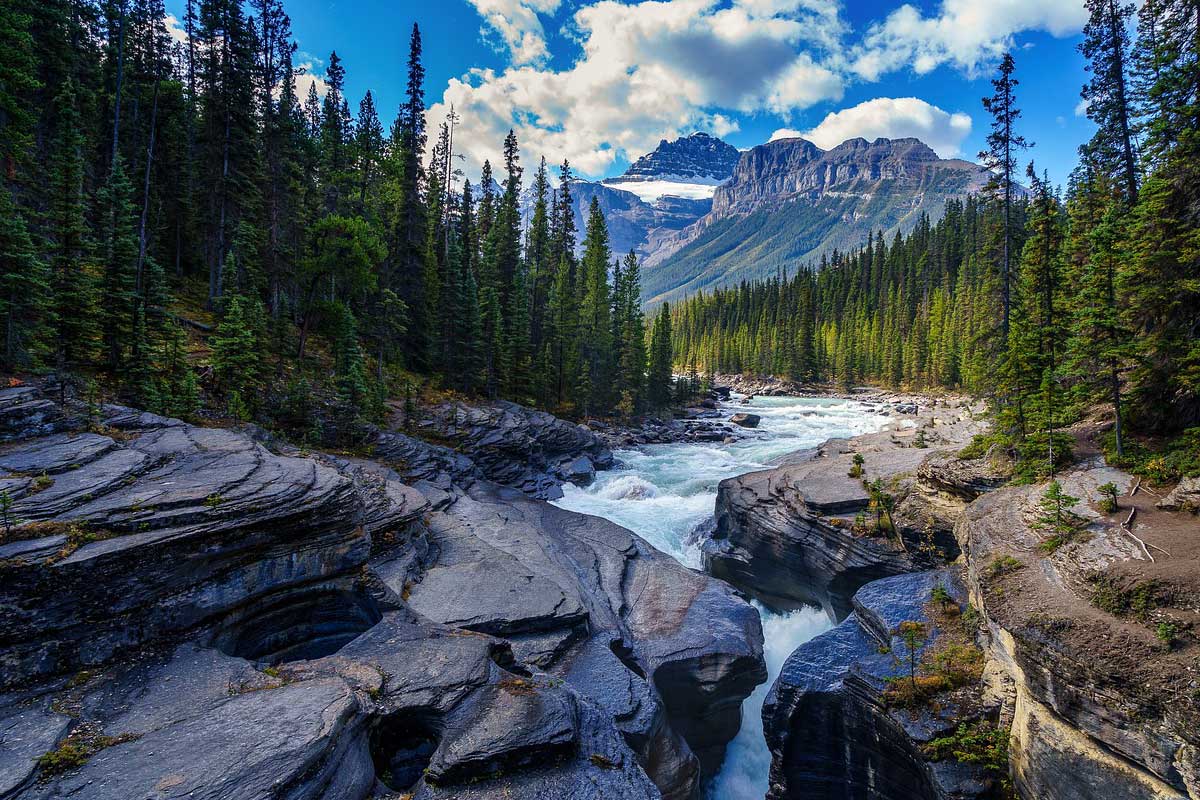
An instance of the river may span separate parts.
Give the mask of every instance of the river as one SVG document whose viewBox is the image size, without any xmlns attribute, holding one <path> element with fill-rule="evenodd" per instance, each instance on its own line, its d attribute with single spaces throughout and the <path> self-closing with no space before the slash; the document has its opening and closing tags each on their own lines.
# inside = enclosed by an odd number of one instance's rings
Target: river
<svg viewBox="0 0 1200 800">
<path fill-rule="evenodd" d="M 760 426 L 733 444 L 680 444 L 654 445 L 615 453 L 625 468 L 601 473 L 591 486 L 583 488 L 567 485 L 564 497 L 554 503 L 560 507 L 605 518 L 629 528 L 688 567 L 701 568 L 699 545 L 689 537 L 693 530 L 713 514 L 718 482 L 724 479 L 769 467 L 774 459 L 829 439 L 880 431 L 891 419 L 872 412 L 858 402 L 833 399 L 781 397 L 761 397 L 748 401 L 736 398 L 721 409 L 729 415 L 741 411 L 761 415 Z M 765 635 L 765 656 L 770 678 L 744 701 L 742 730 L 729 746 L 724 767 L 708 789 L 708 800 L 762 800 L 767 790 L 770 758 L 762 733 L 761 705 L 787 657 L 796 647 L 831 627 L 823 612 L 808 608 L 781 615 L 759 608 Z"/>
</svg>

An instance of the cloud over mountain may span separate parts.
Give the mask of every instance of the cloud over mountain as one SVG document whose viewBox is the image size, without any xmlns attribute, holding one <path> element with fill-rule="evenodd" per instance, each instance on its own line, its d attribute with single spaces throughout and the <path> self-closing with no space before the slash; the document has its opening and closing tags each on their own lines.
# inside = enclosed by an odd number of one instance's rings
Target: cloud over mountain
<svg viewBox="0 0 1200 800">
<path fill-rule="evenodd" d="M 828 150 L 847 140 L 860 137 L 870 141 L 880 138 L 917 138 L 929 145 L 942 158 L 961 156 L 961 144 L 973 128 L 971 118 L 963 112 L 949 113 L 916 97 L 900 98 L 876 98 L 846 109 L 828 114 L 817 126 L 807 132 L 781 128 L 772 135 L 772 140 L 797 136 L 807 139 L 822 148 Z"/>
<path fill-rule="evenodd" d="M 476 69 L 450 81 L 428 114 L 431 125 L 440 125 L 452 103 L 463 119 L 456 141 L 473 167 L 494 154 L 508 129 L 515 129 L 527 160 L 568 158 L 583 175 L 602 176 L 618 159 L 632 159 L 652 149 L 659 140 L 701 130 L 720 136 L 736 131 L 747 116 L 774 115 L 786 123 L 808 108 L 840 100 L 849 84 L 877 82 L 886 74 L 909 70 L 921 75 L 941 66 L 972 74 L 991 62 L 1019 32 L 1036 30 L 1062 36 L 1078 30 L 1085 18 L 1082 3 L 1058 3 L 1041 0 L 945 0 L 929 15 L 905 3 L 856 30 L 846 20 L 845 6 L 830 0 L 579 0 L 574 6 L 558 0 L 469 0 L 509 65 L 500 68 Z M 928 140 L 942 155 L 955 153 L 970 130 L 970 120 L 960 113 L 948 113 L 916 98 L 883 97 L 830 115 L 810 132 L 816 136 L 832 136 L 839 130 L 877 131 L 879 135 L 914 135 Z M 570 52 L 551 52 L 546 25 L 573 8 L 561 27 Z"/>
</svg>

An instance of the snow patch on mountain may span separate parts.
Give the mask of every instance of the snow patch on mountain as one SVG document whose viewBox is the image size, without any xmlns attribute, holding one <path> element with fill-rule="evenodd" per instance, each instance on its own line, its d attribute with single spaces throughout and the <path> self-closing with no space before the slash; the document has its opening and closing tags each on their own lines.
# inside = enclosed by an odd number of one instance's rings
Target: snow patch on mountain
<svg viewBox="0 0 1200 800">
<path fill-rule="evenodd" d="M 711 200 L 717 188 L 726 179 L 709 176 L 665 176 L 660 179 L 642 180 L 604 181 L 603 184 L 615 190 L 633 194 L 647 204 L 656 205 L 664 197 L 670 196 L 688 200 Z"/>
</svg>

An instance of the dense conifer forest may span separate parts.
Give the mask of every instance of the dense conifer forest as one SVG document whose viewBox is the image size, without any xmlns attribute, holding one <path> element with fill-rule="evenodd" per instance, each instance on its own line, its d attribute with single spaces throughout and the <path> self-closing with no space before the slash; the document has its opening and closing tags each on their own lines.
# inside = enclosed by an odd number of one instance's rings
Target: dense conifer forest
<svg viewBox="0 0 1200 800">
<path fill-rule="evenodd" d="M 1080 150 L 1080 162 L 1064 193 L 1023 158 L 1030 145 L 1021 136 L 1016 63 L 1006 55 L 983 104 L 993 122 L 987 150 L 979 155 L 993 176 L 983 196 L 952 203 L 939 223 L 921 219 L 911 233 L 888 242 L 877 236 L 853 252 L 836 254 L 814 269 L 692 297 L 672 310 L 675 360 L 703 371 L 772 374 L 804 381 L 957 389 L 994 398 L 998 422 L 994 439 L 1017 450 L 1033 473 L 1046 473 L 1069 454 L 1069 440 L 1059 429 L 1100 405 L 1114 422 L 1110 455 L 1169 473 L 1200 472 L 1200 107 L 1200 17 L 1193 2 L 1148 0 L 1136 14 L 1136 41 L 1131 41 L 1135 7 L 1106 0 L 1089 0 L 1090 19 L 1081 48 L 1092 76 L 1081 95 L 1099 131 Z M 1152 458 L 1139 451 L 1145 436 L 1166 443 L 1165 454 Z"/>
<path fill-rule="evenodd" d="M 475 185 L 458 173 L 453 147 L 454 117 L 427 131 L 420 30 L 411 30 L 405 100 L 387 128 L 369 91 L 352 109 L 343 89 L 347 67 L 335 52 L 328 56 L 327 93 L 296 97 L 290 20 L 279 0 L 192 0 L 182 21 L 186 37 L 170 36 L 162 0 L 13 0 L 0 7 L 0 121 L 3 366 L 13 372 L 44 372 L 149 409 L 187 417 L 200 409 L 297 428 L 310 424 L 314 402 L 333 407 L 341 422 L 383 417 L 386 402 L 429 386 L 473 396 L 504 397 L 574 415 L 643 410 L 670 402 L 670 364 L 648 362 L 648 352 L 669 359 L 669 339 L 646 340 L 640 302 L 639 263 L 611 252 L 603 215 L 593 206 L 584 231 L 575 230 L 571 166 L 523 165 L 515 134 L 496 144 L 499 158 Z M 524 226 L 519 202 L 525 185 L 532 185 L 533 213 Z"/>
<path fill-rule="evenodd" d="M 457 118 L 427 123 L 420 30 L 410 31 L 405 100 L 387 126 L 369 91 L 356 105 L 344 93 L 347 65 L 330 53 L 325 96 L 295 94 L 295 45 L 281 0 L 189 0 L 181 36 L 171 36 L 162 0 L 13 0 L 0 7 L 0 230 L 3 366 L 12 373 L 38 373 L 156 411 L 187 417 L 200 411 L 304 430 L 319 403 L 341 422 L 382 419 L 389 405 L 430 387 L 472 397 L 511 399 L 575 417 L 663 410 L 679 397 L 672 371 L 773 373 L 802 380 L 961 389 L 995 398 L 1001 438 L 1054 461 L 1056 430 L 1099 403 L 1116 419 L 1113 452 L 1124 453 L 1128 430 L 1196 443 L 1200 412 L 1200 42 L 1194 2 L 1149 0 L 1142 7 L 1092 0 L 1082 47 L 1092 75 L 1082 94 L 1098 130 L 1064 192 L 1039 176 L 1020 133 L 1018 65 L 1006 55 L 983 104 L 993 123 L 981 160 L 994 176 L 983 195 L 952 202 L 939 222 L 921 219 L 909 235 L 871 241 L 787 276 L 698 296 L 643 320 L 638 259 L 612 252 L 601 209 L 593 202 L 584 230 L 575 230 L 571 165 L 524 164 L 511 131 L 475 184 L 458 171 L 453 136 Z"/>
</svg>

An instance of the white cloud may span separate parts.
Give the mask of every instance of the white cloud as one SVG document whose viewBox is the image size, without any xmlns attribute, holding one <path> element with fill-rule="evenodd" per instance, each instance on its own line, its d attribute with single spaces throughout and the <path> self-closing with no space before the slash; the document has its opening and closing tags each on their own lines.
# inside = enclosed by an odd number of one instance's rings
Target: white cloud
<svg viewBox="0 0 1200 800">
<path fill-rule="evenodd" d="M 892 139 L 914 137 L 923 141 L 943 158 L 959 156 L 962 143 L 969 134 L 972 126 L 971 118 L 965 113 L 949 113 L 918 98 L 876 98 L 843 110 L 829 114 L 813 129 L 803 132 L 780 128 L 770 139 L 802 137 L 825 149 L 829 149 L 849 139 L 860 137 L 871 141 L 880 137 Z"/>
<path fill-rule="evenodd" d="M 573 65 L 559 71 L 515 58 L 513 65 L 501 71 L 476 69 L 450 83 L 429 113 L 430 124 L 439 125 L 452 103 L 464 121 L 455 140 L 475 166 L 498 153 L 501 140 L 510 127 L 515 129 L 528 162 L 544 154 L 553 163 L 567 157 L 583 175 L 602 175 L 619 156 L 636 157 L 653 148 L 660 140 L 703 129 L 721 136 L 737 129 L 728 112 L 785 114 L 841 97 L 844 81 L 833 54 L 845 30 L 835 5 L 823 0 L 648 0 L 632 4 L 603 0 L 577 9 L 570 27 L 582 51 Z M 530 9 L 548 0 L 471 0 L 478 9 L 519 6 Z M 541 31 L 541 22 L 506 41 L 524 46 L 524 32 Z"/>
<path fill-rule="evenodd" d="M 167 32 L 173 43 L 183 46 L 187 45 L 187 35 L 185 27 L 178 18 L 171 14 L 167 14 L 164 20 Z"/>
<path fill-rule="evenodd" d="M 1088 100 L 1081 98 L 1074 108 L 1074 115 L 1077 117 L 1086 117 L 1090 106 Z"/>
<path fill-rule="evenodd" d="M 467 0 L 484 19 L 486 24 L 500 36 L 514 64 L 536 64 L 545 61 L 549 55 L 544 30 L 538 14 L 553 14 L 558 8 L 561 0 Z"/>
<path fill-rule="evenodd" d="M 1078 32 L 1088 17 L 1082 2 L 1065 0 L 943 0 L 936 15 L 927 17 L 913 5 L 905 4 L 889 14 L 883 22 L 873 25 L 852 55 L 853 73 L 872 82 L 885 73 L 910 65 L 919 74 L 925 74 L 946 63 L 973 75 L 1012 46 L 1012 36 L 1019 31 L 1039 30 L 1061 37 Z"/>
<path fill-rule="evenodd" d="M 323 60 L 303 53 L 297 53 L 302 59 L 294 65 L 298 71 L 294 80 L 294 92 L 300 103 L 304 102 L 310 92 L 310 86 L 315 86 L 319 97 L 324 97 L 328 91 L 328 84 L 323 74 L 325 64 Z"/>
</svg>

